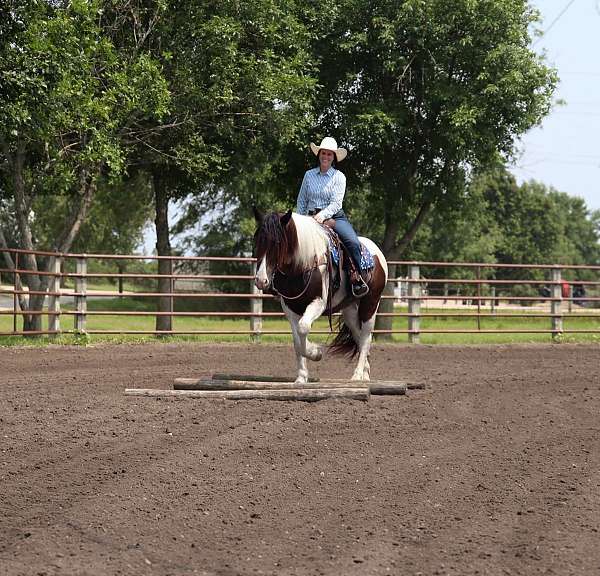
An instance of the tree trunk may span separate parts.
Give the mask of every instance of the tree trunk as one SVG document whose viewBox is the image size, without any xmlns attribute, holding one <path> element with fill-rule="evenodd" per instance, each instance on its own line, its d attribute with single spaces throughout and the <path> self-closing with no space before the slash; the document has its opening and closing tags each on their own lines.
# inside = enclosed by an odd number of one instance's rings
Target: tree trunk
<svg viewBox="0 0 600 576">
<path fill-rule="evenodd" d="M 25 169 L 27 161 L 27 150 L 24 141 L 19 141 L 13 153 L 4 145 L 4 152 L 10 168 L 14 192 L 15 212 L 20 238 L 19 247 L 32 252 L 35 248 L 29 218 L 32 203 L 32 199 L 27 187 L 25 177 Z M 57 252 L 69 252 L 74 241 L 87 214 L 96 190 L 96 177 L 100 170 L 100 164 L 82 169 L 79 175 L 79 201 L 74 203 L 63 230 L 59 236 L 55 248 Z M 18 268 L 32 272 L 20 275 L 17 279 L 17 288 L 22 291 L 22 283 L 26 284 L 30 291 L 46 293 L 52 277 L 38 274 L 38 271 L 48 272 L 54 265 L 54 258 L 43 258 L 39 261 L 35 254 L 21 254 L 18 260 Z M 22 311 L 32 311 L 41 312 L 47 295 L 41 294 L 19 295 L 19 303 Z M 42 327 L 42 314 L 24 315 L 23 324 L 25 332 L 41 331 Z M 5 237 L 0 233 L 0 245 L 7 247 Z M 12 268 L 16 267 L 17 262 L 13 262 Z M 11 256 L 7 255 L 5 259 L 9 261 Z"/>
<path fill-rule="evenodd" d="M 10 270 L 14 270 L 17 266 L 11 255 L 8 251 L 8 243 L 4 235 L 2 228 L 0 226 L 0 246 L 6 250 L 3 254 L 4 254 L 4 259 L 7 266 Z M 25 295 L 19 294 L 17 298 L 21 310 L 27 309 L 27 301 Z M 17 290 L 22 291 L 23 286 L 19 275 L 15 278 L 15 282 Z"/>
<path fill-rule="evenodd" d="M 31 204 L 26 188 L 24 173 L 26 158 L 26 145 L 19 140 L 14 153 L 9 160 L 12 171 L 12 180 L 14 188 L 15 209 L 16 219 L 22 247 L 26 250 L 34 250 L 32 231 L 29 222 L 29 215 Z M 27 285 L 30 291 L 40 292 L 45 291 L 46 286 L 41 277 L 37 274 L 38 266 L 36 256 L 32 254 L 20 254 L 18 261 L 20 269 L 31 270 L 32 274 L 20 274 L 17 289 L 22 290 L 21 282 Z M 41 294 L 31 294 L 27 297 L 20 297 L 19 301 L 22 311 L 42 311 L 45 295 Z M 23 315 L 23 332 L 40 331 L 42 326 L 42 315 Z"/>
<path fill-rule="evenodd" d="M 376 319 L 375 330 L 391 330 L 393 326 L 393 317 L 387 316 L 377 316 Z M 380 301 L 378 312 L 387 313 L 393 312 L 394 308 L 393 306 L 394 300 L 386 298 Z M 378 341 L 392 341 L 392 334 L 388 333 L 377 333 L 374 338 Z M 384 296 L 393 295 L 394 291 L 394 284 L 389 282 L 388 281 L 383 293 Z M 388 277 L 391 278 L 396 276 L 396 265 L 388 265 Z"/>
<path fill-rule="evenodd" d="M 153 183 L 155 200 L 156 216 L 155 223 L 157 240 L 156 247 L 158 256 L 171 256 L 171 248 L 169 236 L 168 209 L 169 197 L 166 180 L 156 173 L 153 176 Z M 166 315 L 160 315 L 156 317 L 155 327 L 157 331 L 172 331 L 172 316 Z M 168 296 L 162 296 L 158 298 L 158 312 L 172 312 L 172 298 Z M 168 275 L 172 274 L 172 261 L 167 259 L 158 259 L 158 273 L 162 275 Z M 170 278 L 160 278 L 158 281 L 158 292 L 165 293 L 171 292 L 172 283 Z"/>
<path fill-rule="evenodd" d="M 384 240 L 382 249 L 387 260 L 396 260 L 400 259 L 414 238 L 418 230 L 429 213 L 432 205 L 431 200 L 425 200 L 421 206 L 412 224 L 402 238 L 396 243 L 398 227 L 397 221 L 387 218 L 384 235 Z M 389 316 L 377 316 L 375 330 L 391 330 L 393 325 L 393 317 Z M 393 299 L 385 299 L 380 301 L 379 312 L 393 313 Z M 388 278 L 393 278 L 397 276 L 397 269 L 396 265 L 388 265 Z M 394 289 L 394 284 L 388 282 L 383 295 L 393 295 Z M 375 334 L 376 340 L 392 340 L 392 334 Z"/>
<path fill-rule="evenodd" d="M 382 250 L 387 260 L 393 260 L 393 249 L 394 249 L 399 226 L 397 220 L 388 216 L 386 219 Z M 376 320 L 375 330 L 391 330 L 393 325 L 393 317 L 387 316 L 381 316 L 377 315 Z M 381 299 L 378 312 L 389 313 L 393 312 L 393 299 Z M 374 334 L 377 341 L 392 341 L 392 334 L 388 333 Z M 388 282 L 384 290 L 383 296 L 393 295 L 395 284 Z M 396 276 L 396 265 L 392 265 L 388 264 L 388 279 Z"/>
<path fill-rule="evenodd" d="M 43 326 L 42 321 L 44 317 L 40 314 L 32 314 L 23 316 L 23 332 L 38 332 L 42 330 Z M 42 310 L 46 296 L 42 294 L 42 295 L 30 295 L 27 309 L 30 311 L 35 311 L 37 312 Z"/>
<path fill-rule="evenodd" d="M 117 260 L 117 265 L 118 273 L 120 274 L 124 274 L 126 270 L 126 265 L 124 261 L 120 260 L 118 262 Z M 124 285 L 123 279 L 120 275 L 118 278 L 118 293 L 121 294 L 123 293 Z"/>
<path fill-rule="evenodd" d="M 67 219 L 67 223 L 57 242 L 56 248 L 57 252 L 68 252 L 78 234 L 88 212 L 97 187 L 95 177 L 87 170 L 82 170 L 79 180 L 79 202 L 74 203 L 72 210 Z M 50 276 L 34 274 L 28 274 L 27 283 L 31 291 L 47 292 L 51 280 Z M 32 255 L 28 268 L 46 272 L 53 269 L 55 258 L 39 258 Z M 24 316 L 24 332 L 37 332 L 42 330 L 43 315 L 39 314 Z M 27 310 L 39 312 L 43 310 L 46 298 L 45 294 L 29 295 Z"/>
</svg>

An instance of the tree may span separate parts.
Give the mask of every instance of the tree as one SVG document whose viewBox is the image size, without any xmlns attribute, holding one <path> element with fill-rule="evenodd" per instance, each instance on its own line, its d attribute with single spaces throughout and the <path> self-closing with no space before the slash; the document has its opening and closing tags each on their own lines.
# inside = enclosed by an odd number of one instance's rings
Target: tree
<svg viewBox="0 0 600 576">
<path fill-rule="evenodd" d="M 299 8 L 293 0 L 258 0 L 250 2 L 224 0 L 217 3 L 188 1 L 169 3 L 168 16 L 161 16 L 145 37 L 144 49 L 160 60 L 172 95 L 172 104 L 165 130 L 159 130 L 151 117 L 145 125 L 147 131 L 139 143 L 137 163 L 150 173 L 153 181 L 156 213 L 157 250 L 158 256 L 170 256 L 171 250 L 168 211 L 169 202 L 192 195 L 195 213 L 200 215 L 210 208 L 215 198 L 225 198 L 234 204 L 241 193 L 232 182 L 239 182 L 243 172 L 247 189 L 265 178 L 280 146 L 297 138 L 298 129 L 307 123 L 310 99 L 315 82 L 309 73 L 312 67 L 307 48 L 307 31 L 298 19 Z M 143 8 L 148 4 L 141 2 L 134 8 L 142 15 L 135 20 L 149 26 L 154 21 Z M 168 315 L 157 317 L 156 329 L 170 330 L 172 319 Z M 170 270 L 168 260 L 161 260 L 158 270 L 167 274 Z M 169 298 L 159 301 L 159 309 L 169 310 Z M 159 284 L 159 292 L 168 291 L 169 284 Z M 136 41 L 130 37 L 122 40 L 125 44 Z"/>
<path fill-rule="evenodd" d="M 409 259 L 433 261 L 458 261 L 509 264 L 569 264 L 594 265 L 600 261 L 600 235 L 594 213 L 590 213 L 583 200 L 555 190 L 539 182 L 531 181 L 518 185 L 513 175 L 503 166 L 496 167 L 474 174 L 460 207 L 448 212 L 435 211 L 419 230 L 406 255 Z M 523 279 L 521 270 L 499 268 L 486 274 L 498 279 Z M 469 270 L 454 268 L 450 271 L 443 269 L 427 271 L 433 275 L 449 275 L 456 277 L 469 277 Z M 565 272 L 566 278 L 583 280 L 592 279 L 587 271 Z M 529 287 L 509 287 L 512 295 L 518 292 L 529 295 L 538 293 Z M 528 272 L 532 280 L 545 280 L 547 272 L 533 269 Z"/>
<path fill-rule="evenodd" d="M 473 168 L 511 155 L 515 138 L 539 122 L 549 110 L 557 76 L 531 48 L 530 28 L 537 22 L 537 13 L 523 0 L 459 0 L 451 3 L 446 0 L 378 0 L 367 3 L 360 0 L 344 0 L 334 4 L 326 33 L 315 45 L 320 60 L 318 109 L 322 111 L 318 125 L 320 134 L 334 134 L 352 150 L 345 167 L 350 184 L 364 181 L 371 215 L 384 226 L 379 240 L 388 259 L 400 258 L 431 210 L 453 206 L 462 200 L 461 192 Z"/>
<path fill-rule="evenodd" d="M 547 264 L 596 264 L 600 257 L 599 232 L 595 225 L 594 216 L 587 208 L 583 200 L 534 181 L 526 182 L 518 187 L 513 176 L 502 168 L 482 176 L 473 183 L 483 192 L 486 209 L 494 219 L 500 233 L 496 251 L 496 261 L 500 263 Z M 498 271 L 498 277 L 511 278 L 515 271 L 508 270 Z M 543 279 L 543 272 L 531 272 L 536 278 Z"/>
<path fill-rule="evenodd" d="M 142 241 L 143 230 L 152 219 L 152 190 L 146 174 L 140 171 L 116 181 L 105 178 L 100 178 L 87 215 L 71 248 L 71 252 L 82 253 L 132 254 Z M 52 239 L 56 238 L 63 223 L 63 215 L 68 211 L 67 198 L 54 196 L 41 196 L 34 202 L 34 211 L 37 216 L 33 225 L 33 232 L 41 245 L 52 245 Z M 119 274 L 124 274 L 131 262 L 126 259 L 117 259 L 109 263 L 96 261 L 94 269 L 89 268 L 89 272 L 114 271 L 115 266 Z M 119 277 L 118 282 L 119 292 L 123 292 L 123 279 Z"/>
<path fill-rule="evenodd" d="M 477 246 L 477 240 L 487 243 L 492 236 L 493 240 L 488 256 L 496 263 L 547 263 L 594 264 L 598 259 L 598 241 L 600 233 L 595 224 L 595 212 L 590 212 L 583 199 L 556 190 L 552 187 L 533 180 L 518 185 L 514 176 L 502 164 L 474 174 L 466 192 L 464 202 L 456 216 L 450 219 L 460 229 L 457 234 L 452 233 L 452 223 L 443 225 L 432 216 L 431 224 L 424 227 L 432 229 L 429 238 L 433 239 L 424 252 L 417 255 L 411 250 L 410 258 L 431 258 L 455 260 L 468 260 L 485 259 L 485 254 L 478 251 L 469 257 L 467 244 Z M 416 237 L 416 245 L 421 246 L 420 240 Z"/>
<path fill-rule="evenodd" d="M 0 164 L 2 168 L 0 187 L 14 209 L 19 247 L 29 250 L 40 248 L 66 252 L 70 250 L 86 217 L 102 176 L 117 177 L 125 169 L 129 140 L 136 137 L 136 123 L 139 117 L 161 117 L 167 110 L 169 96 L 158 66 L 147 55 L 132 51 L 118 51 L 98 22 L 102 2 L 51 3 L 40 1 L 10 3 L 0 26 Z M 27 254 L 21 257 L 20 266 L 34 272 L 25 276 L 30 292 L 28 300 L 22 294 L 19 299 L 22 310 L 38 311 L 42 308 L 50 277 L 36 274 L 53 268 L 53 258 L 43 259 Z M 62 225 L 54 237 L 42 245 L 34 235 L 35 208 L 52 196 L 67 208 Z M 41 328 L 41 315 L 24 315 L 24 331 L 36 331 Z M 0 245 L 7 248 L 6 234 L 0 233 Z M 5 258 L 12 269 L 16 264 L 6 252 Z"/>
</svg>

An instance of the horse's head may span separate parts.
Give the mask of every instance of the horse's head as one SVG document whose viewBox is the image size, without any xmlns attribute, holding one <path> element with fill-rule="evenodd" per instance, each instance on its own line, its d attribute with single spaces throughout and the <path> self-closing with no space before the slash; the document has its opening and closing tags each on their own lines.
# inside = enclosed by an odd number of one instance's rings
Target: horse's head
<svg viewBox="0 0 600 576">
<path fill-rule="evenodd" d="M 254 236 L 254 248 L 257 261 L 257 272 L 255 278 L 255 284 L 261 290 L 267 289 L 277 268 L 283 268 L 291 262 L 297 246 L 297 238 L 293 223 L 291 210 L 284 214 L 272 213 L 264 215 L 255 208 L 254 213 L 257 223 L 257 229 Z"/>
</svg>

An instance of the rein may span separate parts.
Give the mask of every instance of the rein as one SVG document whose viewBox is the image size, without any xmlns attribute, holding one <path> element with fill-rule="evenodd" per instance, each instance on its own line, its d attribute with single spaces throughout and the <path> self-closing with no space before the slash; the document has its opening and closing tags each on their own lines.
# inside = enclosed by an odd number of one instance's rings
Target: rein
<svg viewBox="0 0 600 576">
<path fill-rule="evenodd" d="M 325 262 L 321 262 L 315 254 L 314 261 L 314 265 L 310 268 L 304 270 L 302 274 L 309 270 L 310 272 L 308 279 L 303 289 L 300 294 L 293 296 L 285 295 L 279 290 L 275 287 L 275 275 L 278 271 L 281 275 L 288 276 L 278 267 L 274 270 L 272 282 L 273 289 L 283 298 L 289 300 L 295 300 L 301 298 L 307 291 L 310 285 L 310 284 L 314 270 L 323 264 L 327 263 L 327 259 Z"/>
<path fill-rule="evenodd" d="M 303 275 L 306 271 L 310 270 L 309 276 L 302 291 L 298 295 L 294 296 L 285 295 L 275 287 L 275 274 L 278 272 L 286 277 L 287 275 L 277 267 L 274 272 L 271 283 L 274 291 L 279 295 L 286 300 L 296 300 L 305 295 L 310 285 L 313 273 L 315 269 L 324 264 L 326 265 L 329 281 L 329 286 L 327 292 L 327 303 L 328 317 L 330 329 L 333 331 L 332 320 L 332 306 L 333 290 L 332 286 L 333 278 L 333 266 L 331 254 L 329 248 L 324 256 L 324 262 L 315 255 L 314 260 L 314 264 L 311 268 L 303 270 Z"/>
<path fill-rule="evenodd" d="M 333 286 L 333 278 L 334 274 L 331 250 L 332 232 L 327 226 L 320 224 L 329 238 L 329 243 L 324 254 L 320 257 L 315 254 L 313 265 L 304 269 L 297 275 L 290 276 L 281 270 L 278 264 L 275 268 L 271 276 L 271 292 L 287 301 L 295 301 L 300 299 L 306 295 L 310 287 L 313 275 L 315 269 L 323 265 L 326 265 L 326 273 L 329 280 L 329 285 L 327 291 L 327 307 L 330 327 L 333 331 L 332 324 L 332 303 L 334 287 Z M 276 287 L 277 274 L 286 277 L 292 278 L 292 283 L 298 279 L 304 284 L 299 294 L 292 295 L 286 294 Z M 280 230 L 281 226 L 276 226 L 269 220 L 267 230 L 273 237 L 267 236 L 267 241 L 279 244 L 280 238 Z M 268 227 L 275 227 L 275 231 L 272 230 Z M 292 243 L 293 247 L 296 248 L 296 243 Z M 278 261 L 280 255 L 278 251 L 277 257 Z M 281 246 L 278 246 L 278 250 L 281 250 Z M 336 237 L 335 243 L 339 242 Z M 308 273 L 308 277 L 304 276 Z M 286 242 L 285 246 L 288 247 Z"/>
</svg>

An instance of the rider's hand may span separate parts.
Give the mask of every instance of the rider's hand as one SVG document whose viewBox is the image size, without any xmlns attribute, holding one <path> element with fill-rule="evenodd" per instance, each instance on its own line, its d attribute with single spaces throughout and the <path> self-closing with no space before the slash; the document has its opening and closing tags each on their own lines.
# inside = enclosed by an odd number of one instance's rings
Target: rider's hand
<svg viewBox="0 0 600 576">
<path fill-rule="evenodd" d="M 324 219 L 320 212 L 318 213 L 313 216 L 313 218 L 320 224 L 322 224 L 324 221 Z"/>
</svg>

